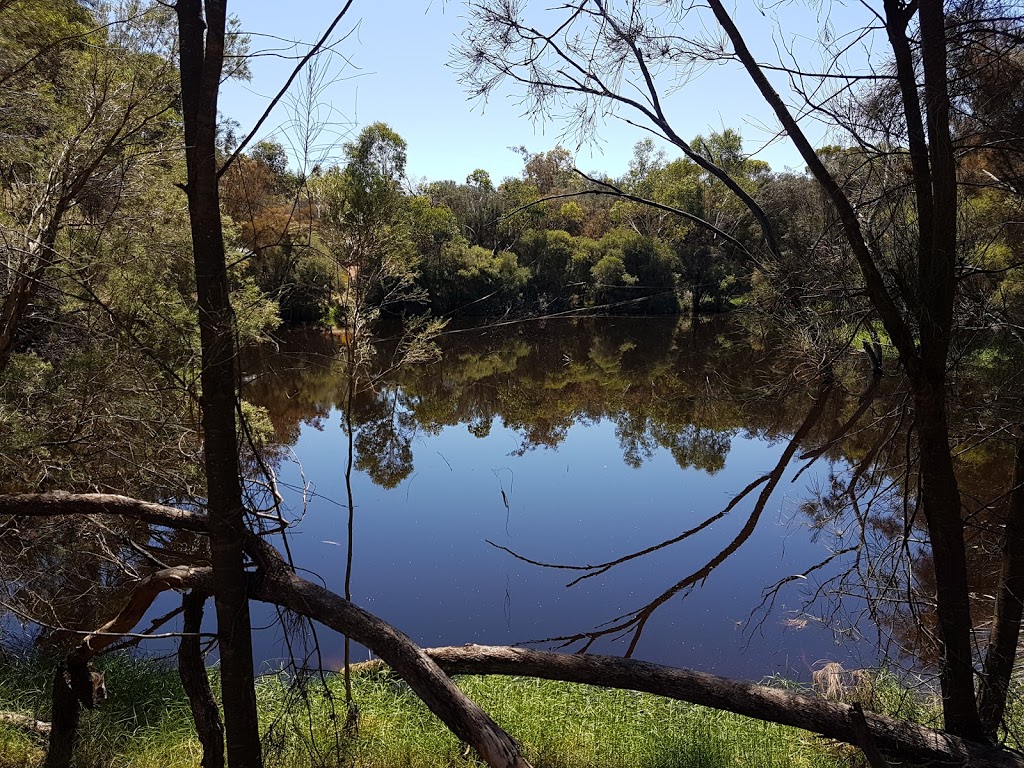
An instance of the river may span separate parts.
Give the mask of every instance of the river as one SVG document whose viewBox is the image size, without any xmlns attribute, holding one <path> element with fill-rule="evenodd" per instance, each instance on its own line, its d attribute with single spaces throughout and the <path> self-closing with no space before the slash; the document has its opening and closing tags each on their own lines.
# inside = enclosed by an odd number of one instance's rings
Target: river
<svg viewBox="0 0 1024 768">
<path fill-rule="evenodd" d="M 396 344 L 383 342 L 354 402 L 351 545 L 345 471 L 350 441 L 343 413 L 348 383 L 335 338 L 320 334 L 287 335 L 278 349 L 251 363 L 244 397 L 266 409 L 277 436 L 276 471 L 291 529 L 287 540 L 296 565 L 342 594 L 348 570 L 352 598 L 427 646 L 469 643 L 517 644 L 611 653 L 752 679 L 778 674 L 803 680 L 828 660 L 864 667 L 877 663 L 879 634 L 860 635 L 862 603 L 854 593 L 837 602 L 828 588 L 814 600 L 814 591 L 854 563 L 855 551 L 829 558 L 850 545 L 844 526 L 817 513 L 822 492 L 849 467 L 847 457 L 834 448 L 798 476 L 801 452 L 823 445 L 856 405 L 856 398 L 824 398 L 765 341 L 731 321 L 617 318 L 585 318 L 523 322 L 478 329 L 450 328 L 438 341 L 442 356 L 434 363 L 387 371 Z M 257 657 L 270 668 L 302 648 L 267 610 L 257 614 Z M 300 661 L 337 668 L 343 659 L 341 639 L 319 632 L 321 656 Z M 362 648 L 353 651 L 353 661 L 367 658 Z"/>
</svg>

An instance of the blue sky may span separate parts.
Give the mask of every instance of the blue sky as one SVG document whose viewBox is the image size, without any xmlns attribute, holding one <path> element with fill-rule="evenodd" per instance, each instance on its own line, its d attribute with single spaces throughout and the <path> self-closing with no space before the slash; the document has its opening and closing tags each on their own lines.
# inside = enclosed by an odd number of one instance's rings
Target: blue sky
<svg viewBox="0 0 1024 768">
<path fill-rule="evenodd" d="M 635 143 L 647 134 L 614 118 L 598 130 L 597 144 L 577 149 L 574 137 L 563 137 L 564 123 L 532 121 L 512 89 L 497 93 L 485 104 L 469 99 L 449 64 L 457 37 L 467 22 L 462 4 L 456 0 L 356 0 L 334 38 L 345 37 L 336 47 L 339 54 L 326 66 L 324 86 L 317 101 L 316 113 L 327 126 L 317 137 L 316 161 L 325 154 L 339 157 L 341 144 L 361 127 L 377 121 L 386 122 L 408 142 L 408 176 L 413 180 L 463 179 L 476 168 L 485 168 L 495 180 L 520 174 L 523 161 L 508 147 L 524 145 L 532 152 L 547 150 L 559 143 L 575 151 L 579 168 L 619 175 L 625 171 Z M 676 130 L 685 138 L 730 126 L 742 132 L 746 147 L 777 169 L 803 166 L 787 141 L 776 142 L 762 149 L 776 123 L 743 73 L 729 67 L 712 66 L 668 101 Z M 241 0 L 229 4 L 229 11 L 239 17 L 242 29 L 252 34 L 252 52 L 274 48 L 293 55 L 286 40 L 316 41 L 341 7 L 339 0 L 293 0 L 289 3 L 266 0 Z M 745 0 L 740 0 L 739 24 L 756 54 L 773 57 L 780 39 L 812 54 L 822 19 L 813 2 L 788 5 L 779 32 L 769 18 Z M 221 95 L 221 112 L 241 123 L 241 132 L 248 131 L 290 72 L 294 62 L 270 55 L 253 58 L 251 83 L 226 83 Z M 301 143 L 288 123 L 305 112 L 293 103 L 280 105 L 264 128 L 263 135 L 276 134 L 287 146 Z M 831 11 L 835 28 L 847 27 L 864 9 L 856 4 L 847 9 L 840 2 Z M 812 126 L 809 132 L 815 141 L 824 141 L 822 130 Z M 303 153 L 293 148 L 293 158 Z"/>
</svg>

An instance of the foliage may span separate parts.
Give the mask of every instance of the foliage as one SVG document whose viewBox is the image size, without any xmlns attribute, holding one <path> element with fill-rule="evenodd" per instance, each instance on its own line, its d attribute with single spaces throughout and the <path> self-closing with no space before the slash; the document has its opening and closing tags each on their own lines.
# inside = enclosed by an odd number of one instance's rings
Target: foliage
<svg viewBox="0 0 1024 768">
<path fill-rule="evenodd" d="M 843 756 L 805 733 L 646 694 L 530 679 L 461 677 L 457 683 L 504 727 L 517 734 L 531 763 L 539 768 L 586 768 L 590 766 L 653 768 L 682 764 L 715 768 L 744 764 L 783 766 L 845 766 Z M 361 711 L 359 730 L 349 735 L 337 727 L 343 689 L 339 676 L 329 674 L 321 680 L 273 674 L 259 678 L 258 689 L 268 762 L 288 768 L 335 764 L 380 768 L 408 766 L 478 765 L 458 740 L 439 723 L 401 680 L 384 671 L 354 675 L 354 692 Z M 155 662 L 113 658 L 105 663 L 112 696 L 104 707 L 86 716 L 80 766 L 127 765 L 157 768 L 190 768 L 199 764 L 200 749 L 192 730 L 191 716 L 173 670 Z M 0 682 L 0 707 L 39 712 L 46 704 L 46 671 L 20 661 L 5 666 Z M 0 767 L 29 768 L 42 762 L 37 740 L 0 724 Z"/>
</svg>

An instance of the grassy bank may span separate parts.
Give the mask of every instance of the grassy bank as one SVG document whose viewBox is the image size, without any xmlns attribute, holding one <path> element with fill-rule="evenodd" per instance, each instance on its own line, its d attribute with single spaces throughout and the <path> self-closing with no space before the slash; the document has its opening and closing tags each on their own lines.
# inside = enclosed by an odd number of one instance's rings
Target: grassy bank
<svg viewBox="0 0 1024 768">
<path fill-rule="evenodd" d="M 728 766 L 849 766 L 851 751 L 803 732 L 644 694 L 522 678 L 461 677 L 458 684 L 519 740 L 535 768 L 724 768 Z M 385 672 L 355 677 L 354 692 L 359 709 L 358 727 L 346 731 L 343 687 L 339 677 L 328 676 L 326 687 L 317 679 L 304 686 L 289 685 L 286 677 L 262 677 L 258 693 L 269 766 L 288 768 L 347 766 L 363 768 L 403 768 L 477 765 L 464 748 L 400 681 Z M 85 713 L 79 766 L 137 766 L 141 768 L 182 768 L 199 765 L 200 748 L 193 734 L 189 711 L 174 670 L 164 664 L 122 658 L 105 661 L 109 698 L 101 710 Z M 7 657 L 0 658 L 0 710 L 15 711 L 47 719 L 49 681 L 43 666 Z M 40 738 L 0 724 L 0 768 L 24 768 L 41 765 L 44 745 Z"/>
</svg>

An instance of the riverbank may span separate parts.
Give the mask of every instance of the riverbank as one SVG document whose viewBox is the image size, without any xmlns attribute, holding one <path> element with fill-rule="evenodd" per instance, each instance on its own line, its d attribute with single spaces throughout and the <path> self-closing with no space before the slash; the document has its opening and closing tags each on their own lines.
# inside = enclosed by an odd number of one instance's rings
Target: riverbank
<svg viewBox="0 0 1024 768">
<path fill-rule="evenodd" d="M 804 732 L 645 694 L 530 679 L 468 676 L 457 679 L 460 686 L 520 741 L 534 768 L 723 768 L 742 764 L 782 768 L 849 766 L 852 750 Z M 385 671 L 354 675 L 352 688 L 359 713 L 357 728 L 347 730 L 343 680 L 338 675 L 316 676 L 299 686 L 287 675 L 263 676 L 257 690 L 269 765 L 291 768 L 344 765 L 356 768 L 406 768 L 477 765 L 465 748 L 418 700 L 403 682 Z M 104 660 L 109 696 L 102 708 L 85 714 L 77 765 L 92 768 L 192 768 L 200 764 L 201 750 L 193 732 L 190 711 L 172 665 L 123 657 Z M 0 709 L 47 720 L 49 681 L 45 666 L 6 656 L 0 665 Z M 0 723 L 0 768 L 33 768 L 43 763 L 45 740 L 18 727 Z M 875 688 L 879 709 L 911 716 L 927 714 L 907 691 L 887 681 Z"/>
</svg>

